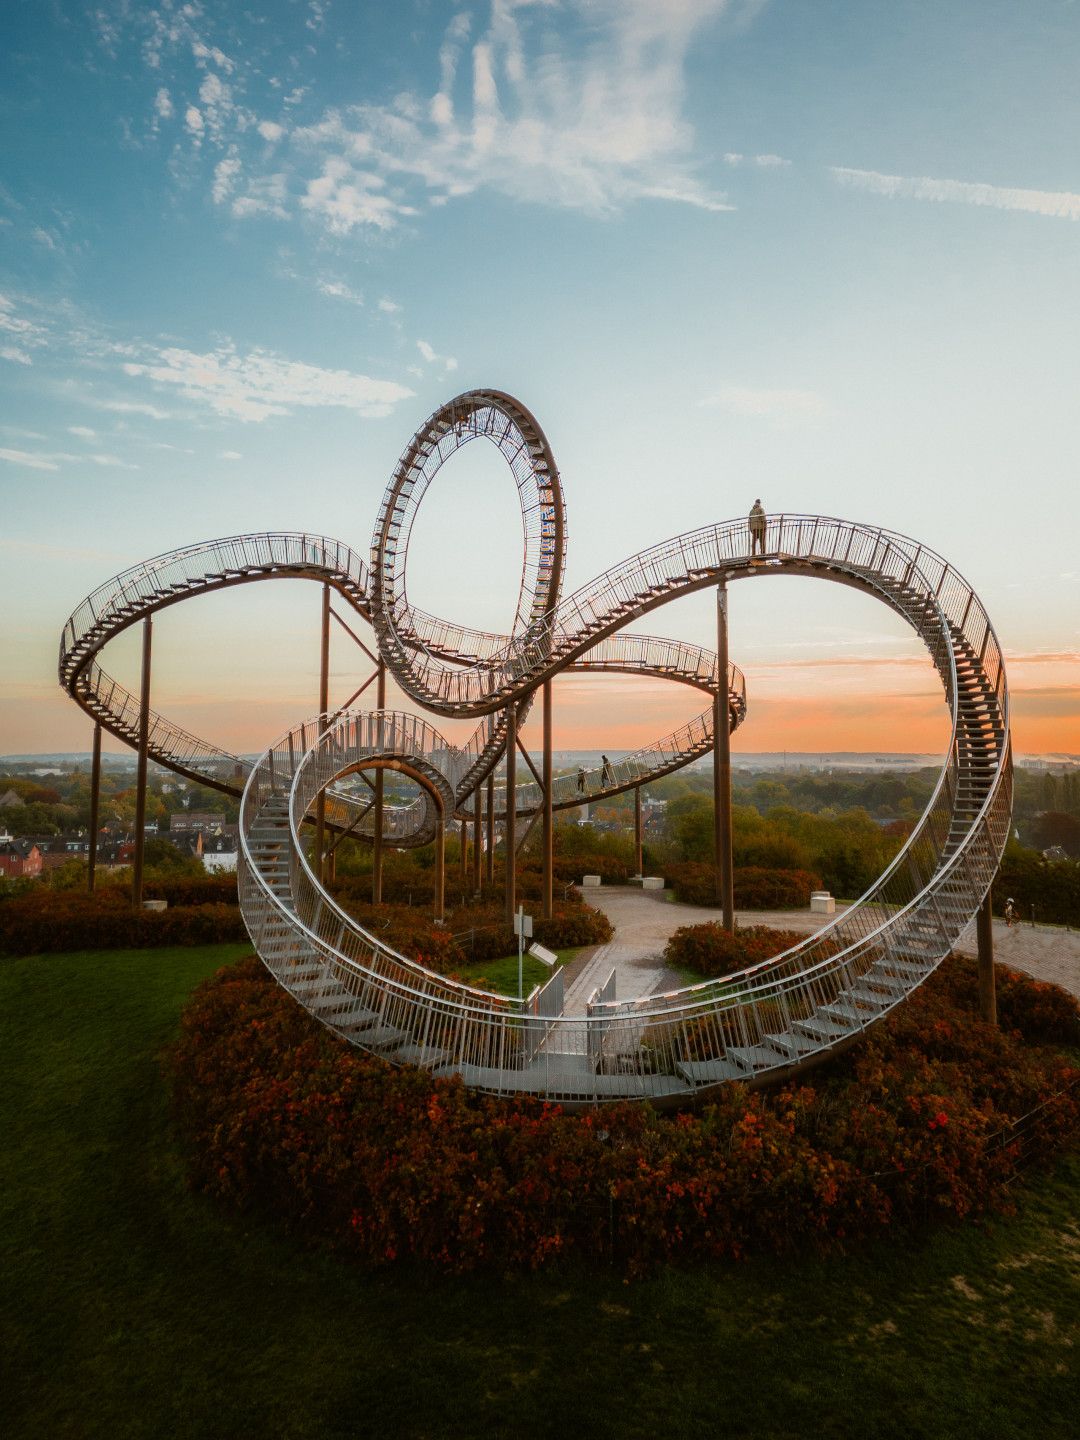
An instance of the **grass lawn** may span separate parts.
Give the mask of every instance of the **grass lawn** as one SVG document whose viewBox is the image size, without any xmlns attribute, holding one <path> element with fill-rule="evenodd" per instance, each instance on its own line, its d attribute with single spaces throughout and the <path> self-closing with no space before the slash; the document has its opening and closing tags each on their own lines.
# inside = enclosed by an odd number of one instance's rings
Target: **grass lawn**
<svg viewBox="0 0 1080 1440">
<path fill-rule="evenodd" d="M 516 996 L 518 992 L 518 959 L 516 951 L 513 955 L 490 961 L 471 961 L 456 970 L 463 980 L 501 994 Z M 524 993 L 526 997 L 536 985 L 544 985 L 551 977 L 554 971 L 526 953 L 522 965 Z M 580 953 L 579 947 L 555 951 L 560 967 L 567 964 Z"/>
<path fill-rule="evenodd" d="M 30 1437 L 628 1436 L 858 1436 L 862 1440 L 1076 1436 L 1080 1407 L 1080 1157 L 1018 1193 L 1019 1215 L 990 1225 L 955 1227 L 823 1262 L 812 1257 L 675 1271 L 629 1286 L 613 1271 L 439 1281 L 415 1270 L 368 1277 L 256 1222 L 229 1217 L 188 1191 L 171 1142 L 157 1062 L 191 986 L 246 947 L 58 955 L 0 961 L 0 1032 L 6 1080 L 0 1092 L 4 1179 L 0 1191 L 0 1427 L 7 1440 Z"/>
</svg>

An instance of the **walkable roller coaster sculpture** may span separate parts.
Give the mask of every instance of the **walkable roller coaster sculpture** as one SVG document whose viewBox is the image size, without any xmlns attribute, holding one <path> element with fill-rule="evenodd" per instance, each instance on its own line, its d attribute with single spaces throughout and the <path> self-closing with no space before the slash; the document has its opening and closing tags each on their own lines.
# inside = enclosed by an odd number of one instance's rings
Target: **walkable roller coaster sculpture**
<svg viewBox="0 0 1080 1440">
<path fill-rule="evenodd" d="M 573 1106 L 627 1098 L 682 1105 L 733 1079 L 756 1084 L 782 1079 L 852 1043 L 928 978 L 984 903 L 1010 831 L 1012 778 L 1008 691 L 999 643 L 978 596 L 944 559 L 912 539 L 863 524 L 816 516 L 768 516 L 764 556 L 753 556 L 746 519 L 712 525 L 669 539 L 613 567 L 565 599 L 560 596 L 567 535 L 561 483 L 549 445 L 529 411 L 503 392 L 466 392 L 432 414 L 399 460 L 379 511 L 368 565 L 346 544 L 309 534 L 269 533 L 225 538 L 173 551 L 116 576 L 81 603 L 63 629 L 60 683 L 101 727 L 181 775 L 241 795 L 239 893 L 243 917 L 256 949 L 274 976 L 310 1012 L 350 1042 L 393 1063 L 418 1065 L 493 1095 L 525 1092 Z M 578 1014 L 563 1013 L 561 973 L 522 1001 L 454 982 L 397 953 L 336 905 L 301 839 L 302 826 L 316 818 L 320 858 L 324 829 L 368 837 L 375 847 L 442 843 L 448 819 L 473 820 L 479 845 L 483 788 L 487 789 L 489 855 L 495 818 L 505 839 L 510 903 L 518 838 L 542 817 L 550 888 L 550 814 L 667 774 L 714 749 L 723 719 L 733 729 L 746 714 L 743 676 L 723 659 L 697 647 L 621 631 L 630 622 L 690 592 L 775 574 L 817 576 L 871 593 L 907 621 L 927 646 L 952 716 L 950 743 L 933 795 L 907 842 L 880 879 L 832 924 L 783 953 L 724 980 L 620 1002 L 609 981 Z M 296 726 L 251 766 L 149 711 L 149 641 L 140 698 L 104 674 L 96 657 L 111 637 L 180 599 L 242 583 L 282 578 L 316 579 L 372 625 L 379 653 L 379 709 L 339 711 Z M 408 543 L 418 506 L 437 472 L 456 450 L 481 437 L 502 451 L 518 489 L 526 540 L 522 585 L 510 636 L 472 631 L 420 611 L 408 601 L 405 578 Z M 582 778 L 551 776 L 550 681 L 570 669 L 646 673 L 698 687 L 712 696 L 711 708 L 680 731 Z M 457 749 L 417 715 L 382 708 L 385 670 L 429 714 L 480 720 L 470 742 Z M 544 699 L 544 768 L 519 785 L 516 774 L 517 728 L 538 692 Z M 410 805 L 383 806 L 380 779 L 389 766 L 415 779 L 421 795 Z M 357 790 L 357 776 L 371 770 L 379 805 Z"/>
</svg>

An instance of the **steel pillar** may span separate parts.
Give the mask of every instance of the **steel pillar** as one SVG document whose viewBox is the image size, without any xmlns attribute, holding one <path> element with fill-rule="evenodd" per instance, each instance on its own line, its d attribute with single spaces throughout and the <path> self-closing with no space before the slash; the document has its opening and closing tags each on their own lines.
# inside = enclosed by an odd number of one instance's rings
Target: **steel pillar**
<svg viewBox="0 0 1080 1440">
<path fill-rule="evenodd" d="M 505 847 L 505 912 L 508 923 L 512 923 L 516 908 L 516 788 L 517 717 L 515 704 L 511 703 L 506 709 L 507 719 L 505 771 L 504 827 Z"/>
<path fill-rule="evenodd" d="M 728 648 L 728 617 L 726 580 L 717 585 L 717 691 L 714 701 L 714 832 L 717 900 L 722 909 L 722 925 L 729 932 L 734 930 L 734 913 L 732 849 L 730 727 L 728 684 L 729 667 Z"/>
<path fill-rule="evenodd" d="M 640 878 L 643 874 L 642 817 L 641 785 L 634 787 L 634 833 L 636 873 Z"/>
<path fill-rule="evenodd" d="M 553 876 L 553 783 L 552 742 L 552 683 L 549 679 L 542 687 L 543 754 L 542 761 L 543 812 L 542 819 L 543 879 L 542 917 L 548 919 L 552 918 L 554 881 Z"/>
<path fill-rule="evenodd" d="M 978 966 L 978 991 L 981 1018 L 993 1025 L 997 1025 L 997 1014 L 991 903 L 993 891 L 988 891 L 976 915 Z"/>
<path fill-rule="evenodd" d="M 445 844 L 446 824 L 441 804 L 438 811 L 435 847 L 434 881 L 435 889 L 434 919 L 442 921 L 445 917 Z"/>
<path fill-rule="evenodd" d="M 482 827 L 482 798 L 479 784 L 473 794 L 474 805 L 473 830 L 472 883 L 474 891 L 479 893 L 481 885 Z"/>
<path fill-rule="evenodd" d="M 325 729 L 328 721 L 329 697 L 330 590 L 329 585 L 323 584 L 322 591 L 320 660 L 319 703 L 320 732 Z M 325 792 L 321 790 L 316 800 L 315 829 L 315 871 L 321 883 L 325 883 L 326 877 L 325 834 Z"/>
<path fill-rule="evenodd" d="M 380 768 L 376 770 L 374 785 L 374 803 L 372 871 L 372 903 L 379 904 L 382 900 L 383 854 L 383 801 L 384 789 L 383 772 Z M 376 708 L 380 713 L 385 710 L 386 696 L 386 665 L 381 656 L 378 662 L 376 688 Z"/>
<path fill-rule="evenodd" d="M 468 828 L 467 821 L 463 819 L 460 823 L 460 878 L 463 886 L 467 884 L 468 874 Z"/>
<path fill-rule="evenodd" d="M 487 782 L 486 805 L 487 850 L 486 863 L 486 880 L 489 885 L 493 885 L 494 879 L 495 844 L 494 799 L 494 774 L 488 776 Z"/>
<path fill-rule="evenodd" d="M 135 910 L 141 910 L 143 895 L 147 766 L 150 704 L 152 620 L 148 615 L 143 622 L 143 637 L 136 792 L 135 841 L 132 888 L 132 905 Z"/>
<path fill-rule="evenodd" d="M 91 771 L 90 814 L 90 824 L 87 885 L 89 894 L 95 891 L 99 820 L 102 726 L 97 722 L 94 732 Z"/>
</svg>

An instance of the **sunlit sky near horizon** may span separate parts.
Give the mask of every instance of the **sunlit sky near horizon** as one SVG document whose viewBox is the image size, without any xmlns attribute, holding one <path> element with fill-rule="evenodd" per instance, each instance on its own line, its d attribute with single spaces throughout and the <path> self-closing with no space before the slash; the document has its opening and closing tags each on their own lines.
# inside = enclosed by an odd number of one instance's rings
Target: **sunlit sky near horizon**
<svg viewBox="0 0 1080 1440">
<path fill-rule="evenodd" d="M 363 554 L 395 459 L 426 415 L 457 392 L 486 385 L 518 395 L 544 426 L 562 472 L 569 513 L 568 590 L 657 539 L 744 513 L 759 494 L 768 510 L 839 515 L 911 534 L 952 561 L 982 596 L 1007 653 L 1018 750 L 1080 753 L 1080 5 L 1066 1 L 862 4 L 855 0 L 574 0 L 466 5 L 275 0 L 263 5 L 56 1 L 6 5 L 0 18 L 0 655 L 0 753 L 88 749 L 90 724 L 55 683 L 59 629 L 81 598 L 123 567 L 184 543 L 247 530 L 304 529 L 342 538 Z M 948 734 L 941 688 L 917 640 L 883 607 L 843 587 L 790 579 L 732 588 L 731 656 L 746 670 L 751 709 L 736 749 L 933 751 Z M 315 707 L 319 588 L 295 583 L 247 587 L 164 611 L 155 627 L 154 707 L 230 749 L 255 752 Z M 409 570 L 409 593 L 421 606 L 463 622 L 503 629 L 513 613 L 522 549 L 514 491 L 497 457 L 475 445 L 447 466 L 419 512 Z M 606 677 L 567 677 L 556 685 L 557 747 L 631 749 L 686 721 L 702 707 L 691 691 Z M 713 601 L 700 595 L 651 615 L 641 629 L 712 643 Z M 333 654 L 335 702 L 342 702 L 366 672 L 342 638 Z M 104 654 L 106 668 L 135 684 L 137 637 L 129 633 Z"/>
</svg>

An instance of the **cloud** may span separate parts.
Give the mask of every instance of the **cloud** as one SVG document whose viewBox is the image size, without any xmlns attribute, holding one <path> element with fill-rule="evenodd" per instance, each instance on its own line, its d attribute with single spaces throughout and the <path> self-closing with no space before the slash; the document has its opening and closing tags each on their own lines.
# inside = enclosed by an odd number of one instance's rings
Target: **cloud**
<svg viewBox="0 0 1080 1440">
<path fill-rule="evenodd" d="M 378 303 L 378 309 L 384 313 L 391 314 L 395 314 L 400 312 L 401 306 L 397 303 L 387 298 L 381 298 Z"/>
<path fill-rule="evenodd" d="M 96 439 L 96 431 L 89 427 L 78 425 L 67 427 L 69 433 L 79 438 L 86 440 L 92 440 Z"/>
<path fill-rule="evenodd" d="M 236 197 L 232 202 L 231 211 L 236 218 L 247 218 L 260 213 L 283 219 L 288 218 L 287 207 L 287 181 L 284 173 L 276 173 L 251 179 L 244 194 Z"/>
<path fill-rule="evenodd" d="M 99 408 L 113 413 L 139 415 L 160 421 L 172 418 L 170 412 L 166 411 L 155 405 L 145 402 L 118 400 L 92 402 Z"/>
<path fill-rule="evenodd" d="M 907 177 L 841 167 L 830 167 L 832 174 L 841 185 L 889 198 L 901 198 L 956 203 L 1080 221 L 1080 194 L 997 186 L 989 184 L 927 177 Z"/>
<path fill-rule="evenodd" d="M 217 205 L 223 203 L 233 190 L 241 170 L 241 162 L 234 146 L 228 155 L 219 162 L 215 168 L 212 190 L 212 198 Z"/>
<path fill-rule="evenodd" d="M 174 112 L 174 106 L 167 88 L 161 86 L 156 93 L 154 104 L 155 113 L 162 120 L 172 119 Z"/>
<path fill-rule="evenodd" d="M 0 358 L 10 362 L 28 366 L 32 364 L 31 356 L 25 351 L 16 346 L 4 345 L 0 347 Z"/>
<path fill-rule="evenodd" d="M 411 397 L 414 392 L 395 382 L 376 379 L 343 370 L 331 370 L 284 359 L 259 349 L 242 356 L 232 346 L 222 346 L 212 353 L 200 354 L 176 348 L 161 349 L 150 363 L 126 363 L 123 368 L 128 375 L 146 377 L 157 384 L 176 387 L 186 398 L 209 406 L 218 415 L 259 423 L 272 415 L 282 415 L 297 407 L 340 407 L 370 418 L 387 415 L 400 400 Z"/>
<path fill-rule="evenodd" d="M 783 168 L 791 166 L 791 161 L 773 153 L 746 155 L 740 152 L 725 152 L 722 157 L 724 163 L 733 168 L 741 167 L 744 163 L 754 165 L 760 168 Z"/>
<path fill-rule="evenodd" d="M 425 361 L 429 364 L 438 364 L 442 366 L 444 373 L 454 372 L 458 367 L 458 362 L 456 358 L 448 356 L 440 356 L 427 341 L 421 339 L 416 342 L 418 350 Z"/>
<path fill-rule="evenodd" d="M 329 297 L 343 300 L 358 306 L 364 306 L 364 300 L 361 294 L 353 290 L 345 282 L 318 279 L 315 284 L 319 292 Z"/>
<path fill-rule="evenodd" d="M 243 459 L 242 453 L 234 450 L 226 450 L 219 453 L 219 458 L 230 461 L 239 461 Z"/>
<path fill-rule="evenodd" d="M 815 392 L 797 389 L 769 389 L 745 387 L 724 387 L 712 395 L 704 398 L 699 403 L 704 406 L 715 407 L 735 416 L 765 419 L 777 426 L 784 428 L 792 424 L 820 418 L 826 411 L 825 402 Z"/>
<path fill-rule="evenodd" d="M 8 463 L 29 468 L 42 470 L 55 471 L 59 469 L 58 457 L 33 453 L 15 449 L 0 448 L 0 459 Z"/>
<path fill-rule="evenodd" d="M 557 27 L 534 12 L 555 7 L 493 0 L 488 23 L 474 35 L 469 15 L 459 13 L 447 25 L 439 50 L 435 93 L 403 92 L 386 105 L 358 96 L 354 104 L 326 111 L 314 123 L 289 129 L 287 185 L 279 186 L 278 207 L 302 212 L 337 236 L 359 229 L 390 231 L 430 208 L 488 189 L 524 202 L 610 215 L 635 201 L 650 200 L 718 213 L 733 207 L 700 178 L 694 155 L 694 131 L 685 116 L 686 58 L 703 28 L 730 8 L 728 0 L 573 0 L 560 10 Z M 235 96 L 253 81 L 222 53 L 194 37 L 191 49 L 204 73 L 184 123 L 196 149 L 204 143 L 235 146 L 246 131 L 275 147 L 287 136 L 285 126 L 239 107 Z M 159 67 L 165 46 L 176 47 L 201 12 L 187 5 L 170 27 L 162 26 L 153 54 Z M 253 215 L 272 207 L 236 200 L 233 215 Z M 304 86 L 282 98 L 289 108 L 304 100 Z M 784 164 L 779 156 L 759 156 L 756 164 Z M 266 83 L 280 91 L 283 80 L 272 76 Z"/>
</svg>

